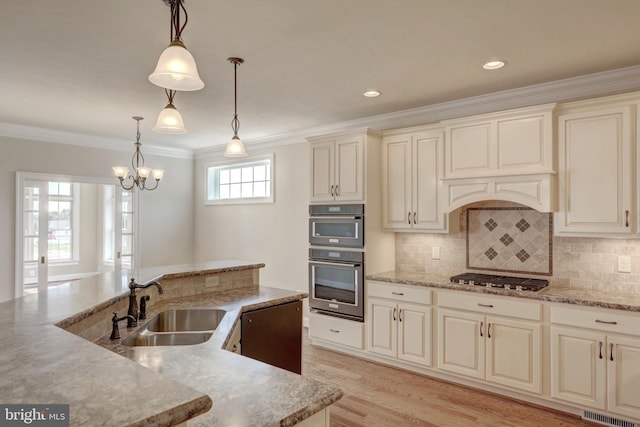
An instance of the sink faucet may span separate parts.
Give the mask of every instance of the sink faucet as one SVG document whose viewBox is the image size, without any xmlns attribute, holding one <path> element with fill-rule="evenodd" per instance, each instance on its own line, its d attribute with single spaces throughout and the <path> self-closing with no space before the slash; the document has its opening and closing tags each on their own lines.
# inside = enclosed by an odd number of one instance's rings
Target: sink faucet
<svg viewBox="0 0 640 427">
<path fill-rule="evenodd" d="M 137 321 L 139 317 L 138 304 L 136 296 L 136 289 L 144 289 L 152 285 L 157 286 L 159 294 L 163 294 L 163 290 L 159 282 L 155 280 L 150 281 L 144 284 L 140 284 L 136 283 L 134 278 L 131 278 L 128 286 L 130 290 L 128 311 L 127 313 L 129 317 L 127 323 L 128 328 L 137 326 Z M 146 303 L 145 308 L 146 310 Z"/>
<path fill-rule="evenodd" d="M 110 338 L 111 340 L 115 340 L 120 339 L 120 335 L 119 331 L 118 322 L 125 319 L 125 318 L 129 320 L 135 319 L 130 315 L 126 315 L 120 318 L 118 318 L 118 314 L 117 312 L 113 312 L 112 323 L 112 332 Z"/>
</svg>

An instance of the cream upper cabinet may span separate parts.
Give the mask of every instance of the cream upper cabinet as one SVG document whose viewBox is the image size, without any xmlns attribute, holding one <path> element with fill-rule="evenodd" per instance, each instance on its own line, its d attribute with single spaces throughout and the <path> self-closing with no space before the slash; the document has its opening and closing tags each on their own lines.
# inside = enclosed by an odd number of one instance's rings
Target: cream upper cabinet
<svg viewBox="0 0 640 427">
<path fill-rule="evenodd" d="M 635 313 L 628 313 L 588 308 L 576 308 L 564 306 L 552 306 L 551 311 L 551 397 L 557 399 L 638 419 L 640 414 L 640 338 L 637 334 L 640 329 L 640 317 Z"/>
<path fill-rule="evenodd" d="M 365 201 L 365 145 L 367 137 L 366 132 L 356 132 L 348 134 L 309 138 L 310 144 L 311 189 L 310 202 L 335 201 Z"/>
<path fill-rule="evenodd" d="M 444 292 L 439 294 L 438 325 L 438 368 L 444 371 L 460 374 L 520 390 L 538 394 L 542 393 L 542 339 L 541 304 L 508 299 Z"/>
<path fill-rule="evenodd" d="M 609 106 L 601 101 L 595 104 L 591 101 L 564 105 L 558 118 L 559 166 L 559 211 L 556 216 L 554 232 L 558 235 L 597 236 L 630 234 L 636 232 L 636 197 L 635 168 L 636 163 L 633 134 L 633 116 L 635 107 L 628 102 Z"/>
<path fill-rule="evenodd" d="M 445 129 L 444 176 L 443 200 L 444 210 L 448 212 L 470 203 L 488 200 L 501 200 L 519 203 L 544 212 L 554 211 L 555 205 L 555 176 L 553 126 L 553 118 L 552 114 L 555 103 L 538 106 L 475 116 L 441 122 Z"/>
<path fill-rule="evenodd" d="M 377 282 L 367 282 L 367 297 L 368 351 L 377 354 L 424 366 L 431 366 L 431 347 L 432 309 L 429 305 L 431 301 L 431 291 L 414 287 L 399 286 Z"/>
<path fill-rule="evenodd" d="M 443 133 L 439 130 L 424 130 L 414 129 L 409 131 L 385 133 L 382 144 L 382 184 L 383 228 L 391 230 L 413 230 L 439 232 L 448 232 L 447 215 L 442 206 L 441 197 L 443 158 Z"/>
</svg>

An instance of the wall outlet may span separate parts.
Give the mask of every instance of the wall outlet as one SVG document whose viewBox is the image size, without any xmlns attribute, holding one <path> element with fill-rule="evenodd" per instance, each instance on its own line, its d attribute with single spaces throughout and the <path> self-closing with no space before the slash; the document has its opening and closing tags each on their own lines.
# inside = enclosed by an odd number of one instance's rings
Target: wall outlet
<svg viewBox="0 0 640 427">
<path fill-rule="evenodd" d="M 433 247 L 432 248 L 432 259 L 435 260 L 439 260 L 440 258 L 440 247 L 435 246 Z"/>
<path fill-rule="evenodd" d="M 631 257 L 629 256 L 618 256 L 618 272 L 621 273 L 631 273 Z"/>
</svg>

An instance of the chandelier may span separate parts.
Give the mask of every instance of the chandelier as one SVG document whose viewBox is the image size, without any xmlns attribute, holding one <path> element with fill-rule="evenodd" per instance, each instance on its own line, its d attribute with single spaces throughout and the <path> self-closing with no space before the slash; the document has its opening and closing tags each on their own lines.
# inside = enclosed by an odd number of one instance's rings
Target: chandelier
<svg viewBox="0 0 640 427">
<path fill-rule="evenodd" d="M 132 165 L 135 175 L 129 173 L 129 168 L 125 166 L 116 166 L 112 168 L 115 176 L 119 179 L 121 187 L 128 192 L 136 187 L 141 190 L 154 190 L 158 187 L 159 181 L 163 178 L 165 170 L 161 169 L 154 169 L 144 166 L 144 158 L 140 150 L 141 146 L 140 137 L 140 122 L 144 118 L 139 116 L 133 116 L 132 119 L 136 120 L 137 124 L 136 141 L 134 144 L 137 149 L 132 157 Z M 151 174 L 156 184 L 152 187 L 147 187 L 147 180 Z M 126 179 L 128 182 L 124 183 Z"/>
</svg>

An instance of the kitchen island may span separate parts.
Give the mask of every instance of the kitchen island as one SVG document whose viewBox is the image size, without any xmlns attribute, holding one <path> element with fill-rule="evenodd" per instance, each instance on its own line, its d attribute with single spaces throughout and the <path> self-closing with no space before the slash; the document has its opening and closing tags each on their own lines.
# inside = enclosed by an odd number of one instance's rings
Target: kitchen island
<svg viewBox="0 0 640 427">
<path fill-rule="evenodd" d="M 112 344 L 109 350 L 93 343 L 90 339 L 110 331 L 99 318 L 108 319 L 113 311 L 126 314 L 129 275 L 108 273 L 51 288 L 47 292 L 20 298 L 0 304 L 0 317 L 3 327 L 0 331 L 0 404 L 70 404 L 70 425 L 176 425 L 190 419 L 189 425 L 226 426 L 293 425 L 324 409 L 343 395 L 338 389 L 221 349 L 242 311 L 304 298 L 307 294 L 257 286 L 256 280 L 225 281 L 225 274 L 241 274 L 247 272 L 255 277 L 263 265 L 228 261 L 195 266 L 184 266 L 159 278 L 166 292 L 160 297 L 154 287 L 143 290 L 150 296 L 149 313 L 177 306 L 216 306 L 228 311 L 210 341 L 202 344 L 178 347 L 133 348 Z M 140 272 L 140 282 L 157 278 L 158 270 Z M 127 332 L 123 321 L 120 331 Z"/>
</svg>

